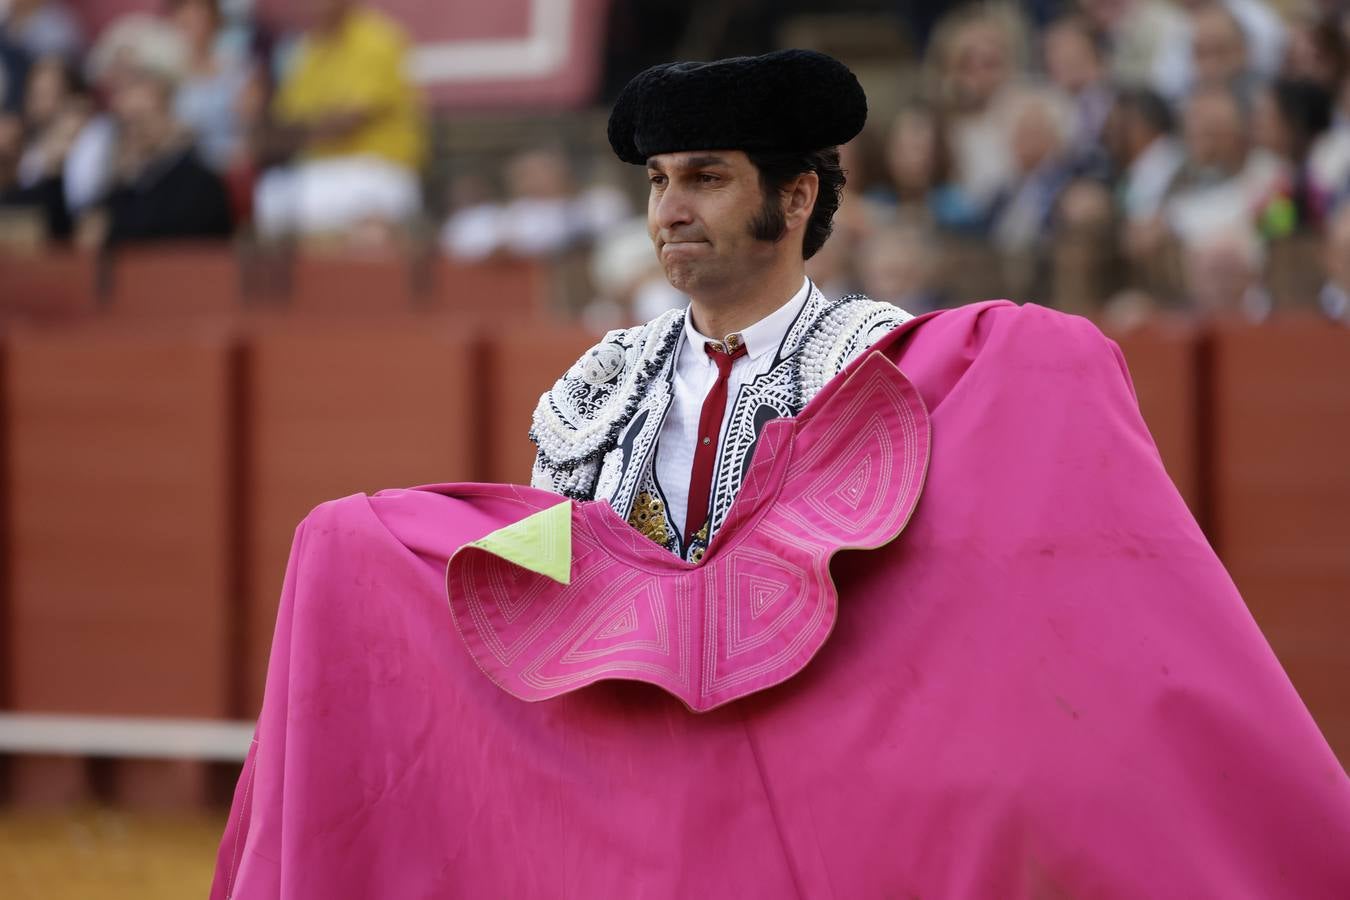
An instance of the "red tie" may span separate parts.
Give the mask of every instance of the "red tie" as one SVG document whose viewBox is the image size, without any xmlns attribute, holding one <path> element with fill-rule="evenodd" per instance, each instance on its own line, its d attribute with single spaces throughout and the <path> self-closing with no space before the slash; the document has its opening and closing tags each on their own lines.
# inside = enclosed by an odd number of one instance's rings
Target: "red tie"
<svg viewBox="0 0 1350 900">
<path fill-rule="evenodd" d="M 684 532 L 686 544 L 692 541 L 705 524 L 708 517 L 713 474 L 721 426 L 728 398 L 728 383 L 734 361 L 746 353 L 746 345 L 738 341 L 728 341 L 735 346 L 729 353 L 721 344 L 705 343 L 705 351 L 718 367 L 718 376 L 702 406 L 689 487 L 686 523 Z"/>
</svg>

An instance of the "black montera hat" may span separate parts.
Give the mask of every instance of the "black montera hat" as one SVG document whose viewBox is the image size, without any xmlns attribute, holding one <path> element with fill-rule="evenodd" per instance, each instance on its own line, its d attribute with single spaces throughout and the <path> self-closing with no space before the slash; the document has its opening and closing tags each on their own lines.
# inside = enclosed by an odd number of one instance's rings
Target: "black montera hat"
<svg viewBox="0 0 1350 900">
<path fill-rule="evenodd" d="M 867 114 L 866 97 L 854 74 L 840 61 L 817 51 L 789 49 L 752 57 L 738 57 L 704 63 L 682 62 L 655 66 L 638 74 L 621 91 L 609 119 L 608 138 L 618 158 L 628 163 L 643 164 L 654 154 L 694 150 L 813 151 L 846 143 L 862 130 Z"/>
</svg>

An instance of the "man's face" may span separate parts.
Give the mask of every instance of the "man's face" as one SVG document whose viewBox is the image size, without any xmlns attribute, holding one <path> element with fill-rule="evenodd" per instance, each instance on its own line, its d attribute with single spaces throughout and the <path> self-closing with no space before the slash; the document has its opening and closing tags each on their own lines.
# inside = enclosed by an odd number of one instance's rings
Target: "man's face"
<svg viewBox="0 0 1350 900">
<path fill-rule="evenodd" d="M 926 190 L 933 186 L 938 165 L 938 132 L 937 123 L 931 115 L 919 110 L 905 110 L 898 114 L 892 127 L 886 151 L 888 170 L 895 185 L 903 191 Z"/>
<path fill-rule="evenodd" d="M 1246 48 L 1244 35 L 1239 25 L 1224 8 L 1217 5 L 1204 7 L 1192 17 L 1192 54 L 1197 81 L 1202 84 L 1220 84 L 1239 76 L 1246 67 Z"/>
<path fill-rule="evenodd" d="M 210 0 L 188 0 L 177 5 L 173 10 L 170 19 L 190 48 L 194 49 L 210 47 L 219 25 L 216 16 L 216 8 Z"/>
<path fill-rule="evenodd" d="M 1099 77 L 1099 65 L 1090 35 L 1074 24 L 1060 24 L 1049 28 L 1044 37 L 1044 53 L 1045 67 L 1051 80 L 1060 87 L 1072 93 L 1083 90 Z"/>
<path fill-rule="evenodd" d="M 158 131 L 170 118 L 170 89 L 161 81 L 150 75 L 138 73 L 121 81 L 110 97 L 110 106 L 122 126 L 136 133 Z"/>
<path fill-rule="evenodd" d="M 743 151 L 686 151 L 657 155 L 648 160 L 649 195 L 648 228 L 658 258 L 672 286 L 686 294 L 713 292 L 750 278 L 773 262 L 777 244 L 755 238 L 755 224 L 764 202 L 758 171 Z"/>
<path fill-rule="evenodd" d="M 1019 111 L 1014 121 L 1011 145 L 1012 154 L 1017 171 L 1022 174 L 1028 174 L 1062 150 L 1062 140 L 1054 118 L 1054 111 L 1045 103 L 1031 100 Z"/>
<path fill-rule="evenodd" d="M 1235 99 L 1219 90 L 1201 91 L 1193 96 L 1185 112 L 1184 129 L 1188 155 L 1193 165 L 1230 175 L 1242 167 L 1246 155 L 1246 144 L 1243 132 L 1243 121 Z"/>
<path fill-rule="evenodd" d="M 30 70 L 28 77 L 24 105 L 24 114 L 33 126 L 43 126 L 51 122 L 59 112 L 68 92 L 64 67 L 58 57 L 47 57 L 36 62 Z"/>
<path fill-rule="evenodd" d="M 952 53 L 953 81 L 958 93 L 958 102 L 971 109 L 981 109 L 1012 76 L 1013 65 L 1006 36 L 991 22 L 978 21 L 967 24 L 956 36 Z"/>
</svg>

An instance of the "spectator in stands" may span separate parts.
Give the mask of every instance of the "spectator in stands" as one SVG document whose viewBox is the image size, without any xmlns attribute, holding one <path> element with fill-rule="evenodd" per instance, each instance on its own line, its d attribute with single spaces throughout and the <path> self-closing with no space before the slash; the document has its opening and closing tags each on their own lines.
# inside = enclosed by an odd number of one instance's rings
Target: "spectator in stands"
<svg viewBox="0 0 1350 900">
<path fill-rule="evenodd" d="M 223 46 L 219 40 L 222 22 L 218 0 L 169 0 L 168 12 L 171 20 L 182 36 L 187 52 L 186 70 L 178 85 L 174 100 L 174 115 L 196 135 L 198 152 L 205 163 L 218 173 L 224 173 L 245 163 L 244 127 L 240 119 L 240 97 L 250 78 L 250 61 Z"/>
<path fill-rule="evenodd" d="M 627 220 L 633 212 L 625 195 L 609 186 L 592 186 L 579 191 L 567 156 L 558 148 L 544 147 L 522 151 L 508 160 L 504 172 L 509 200 L 502 206 L 491 202 L 478 181 L 456 181 L 458 195 L 451 198 L 454 209 L 442 232 L 443 247 L 450 255 L 463 259 L 481 258 L 497 253 L 521 257 L 548 257 L 592 242 L 609 229 Z"/>
<path fill-rule="evenodd" d="M 926 312 L 944 305 L 936 286 L 939 251 L 929 233 L 921 226 L 911 223 L 888 225 L 870 236 L 860 249 L 858 265 L 861 291 L 873 299 L 892 303 L 914 314 Z"/>
<path fill-rule="evenodd" d="M 1251 63 L 1247 36 L 1238 18 L 1225 4 L 1211 0 L 1206 2 L 1194 4 L 1190 17 L 1191 41 L 1191 87 L 1195 88 L 1225 86 L 1237 92 L 1242 102 L 1249 103 L 1263 80 Z"/>
<path fill-rule="evenodd" d="M 65 204 L 63 171 L 70 148 L 91 114 L 92 106 L 74 66 L 61 57 L 48 56 L 32 68 L 27 85 L 23 115 L 24 144 L 11 187 L 3 202 L 8 207 L 29 206 L 40 217 L 45 238 L 60 240 L 68 238 L 71 231 L 71 219 Z"/>
<path fill-rule="evenodd" d="M 22 119 L 16 114 L 0 111 L 0 200 L 6 199 L 18 186 L 18 168 L 23 153 L 24 127 Z"/>
<path fill-rule="evenodd" d="M 859 242 L 855 236 L 849 235 L 847 240 L 840 240 L 844 235 L 832 233 L 830 240 L 826 241 L 806 263 L 806 274 L 826 297 L 838 298 L 859 290 L 854 270 L 854 260 Z"/>
<path fill-rule="evenodd" d="M 1315 82 L 1278 79 L 1272 83 L 1261 87 L 1256 95 L 1253 111 L 1252 136 L 1254 145 L 1278 157 L 1293 175 L 1291 213 L 1295 218 L 1295 227 L 1319 226 L 1326 211 L 1323 198 L 1311 187 L 1306 161 L 1313 141 L 1330 127 L 1332 99 L 1325 89 Z"/>
<path fill-rule="evenodd" d="M 24 187 L 31 186 L 43 178 L 58 174 L 75 135 L 69 133 L 73 125 L 78 130 L 92 113 L 92 101 L 75 64 L 59 56 L 49 56 L 38 61 L 31 69 L 26 87 L 23 114 L 26 133 L 25 153 L 19 167 L 19 180 Z"/>
<path fill-rule="evenodd" d="M 943 230 L 957 232 L 979 230 L 986 224 L 985 211 L 974 204 L 960 186 L 953 181 L 953 162 L 944 125 L 937 110 L 922 104 L 909 104 L 902 107 L 891 122 L 886 145 L 885 161 L 897 219 L 904 221 L 917 222 Z"/>
<path fill-rule="evenodd" d="M 1165 196 L 1185 161 L 1184 147 L 1174 136 L 1174 120 L 1170 108 L 1161 96 L 1145 87 L 1122 91 L 1117 97 L 1105 137 L 1117 175 L 1117 195 L 1120 215 L 1128 228 L 1131 223 L 1146 222 L 1155 218 L 1161 210 Z"/>
<path fill-rule="evenodd" d="M 1106 49 L 1113 81 L 1123 87 L 1148 87 L 1171 101 L 1183 96 L 1188 85 L 1190 38 L 1186 17 L 1175 5 L 1165 0 L 1080 0 L 1079 4 Z"/>
<path fill-rule="evenodd" d="M 1240 227 L 1209 233 L 1186 247 L 1184 256 L 1187 309 L 1193 316 L 1203 319 L 1237 319 L 1256 322 L 1267 319 L 1272 307 L 1272 300 L 1263 283 L 1264 251 L 1262 243 L 1249 228 Z"/>
<path fill-rule="evenodd" d="M 1327 213 L 1339 207 L 1350 194 L 1350 77 L 1347 77 L 1338 88 L 1336 105 L 1333 111 L 1331 128 L 1313 142 L 1307 161 L 1307 174 L 1309 190 L 1316 199 L 1320 209 Z"/>
<path fill-rule="evenodd" d="M 670 309 L 685 307 L 690 300 L 669 284 L 652 247 L 645 217 L 636 217 L 610 230 L 597 243 L 590 258 L 590 276 L 597 293 L 595 300 L 585 308 L 583 319 L 587 326 L 598 330 L 629 326 L 648 321 Z"/>
<path fill-rule="evenodd" d="M 872 173 L 882 171 L 881 149 L 864 132 L 839 148 L 841 169 L 847 174 L 840 196 L 840 202 L 834 218 L 830 244 L 835 245 L 830 251 L 820 250 L 827 257 L 817 263 L 814 256 L 808 263 L 808 269 L 814 264 L 820 271 L 823 278 L 837 284 L 851 283 L 853 257 L 857 248 L 879 223 L 893 216 L 894 198 L 881 177 L 874 178 Z"/>
<path fill-rule="evenodd" d="M 1114 90 L 1107 77 L 1104 60 L 1085 19 L 1075 16 L 1059 18 L 1049 25 L 1043 36 L 1043 53 L 1046 72 L 1051 82 L 1073 100 L 1074 119 L 1069 148 L 1078 170 L 1105 174 L 1107 160 L 1102 147 L 1103 132 L 1113 104 Z"/>
<path fill-rule="evenodd" d="M 18 112 L 22 105 L 25 83 L 30 62 L 28 55 L 23 49 L 9 39 L 2 29 L 0 29 L 0 114 Z"/>
<path fill-rule="evenodd" d="M 266 155 L 284 164 L 264 174 L 258 185 L 255 210 L 259 230 L 266 236 L 360 235 L 375 241 L 393 240 L 421 209 L 419 173 L 425 157 L 424 123 L 418 94 L 407 75 L 407 42 L 398 27 L 384 15 L 353 0 L 317 0 L 313 27 L 300 44 L 293 67 L 282 79 L 272 110 L 274 119 L 264 142 Z"/>
<path fill-rule="evenodd" d="M 61 56 L 71 60 L 76 58 L 83 46 L 83 35 L 77 18 L 68 6 L 58 0 L 10 0 L 8 13 L 0 23 L 0 29 L 9 40 L 24 50 L 32 60 L 52 55 Z"/>
<path fill-rule="evenodd" d="M 1231 23 L 1237 27 L 1240 43 L 1241 65 L 1259 79 L 1267 79 L 1278 73 L 1284 60 L 1287 43 L 1287 29 L 1281 16 L 1264 0 L 1181 0 L 1181 5 L 1188 9 L 1192 17 L 1193 42 L 1214 41 L 1209 48 L 1229 57 L 1228 65 L 1236 67 L 1239 43 L 1234 42 L 1226 25 L 1220 26 L 1217 16 L 1206 21 L 1204 26 L 1220 29 L 1202 37 L 1199 14 L 1220 11 L 1226 13 Z M 1204 64 L 1200 57 L 1198 43 L 1193 43 L 1192 63 L 1198 70 Z M 1198 71 L 1193 74 L 1196 84 L 1205 83 L 1207 78 Z"/>
<path fill-rule="evenodd" d="M 1219 231 L 1230 231 L 1235 227 L 1247 227 L 1270 236 L 1279 236 L 1291 230 L 1288 214 L 1294 177 L 1287 164 L 1266 150 L 1252 147 L 1248 138 L 1248 117 L 1234 88 L 1218 85 L 1198 88 L 1186 105 L 1184 123 L 1187 160 L 1166 200 L 1164 212 L 1169 230 L 1187 244 L 1194 244 Z"/>
<path fill-rule="evenodd" d="M 1319 306 L 1328 317 L 1350 325 L 1350 205 L 1342 207 L 1329 222 L 1323 245 L 1323 266 L 1327 279 L 1319 294 Z"/>
<path fill-rule="evenodd" d="M 1070 148 L 1072 129 L 1072 111 L 1062 95 L 1047 89 L 1022 93 L 1015 101 L 1012 113 L 1011 157 L 1014 169 L 1013 180 L 996 205 L 991 230 L 992 241 L 1003 253 L 1020 254 L 1036 250 L 1049 235 L 1052 217 L 1061 194 L 1074 178 Z"/>
<path fill-rule="evenodd" d="M 1334 16 L 1303 15 L 1295 19 L 1290 29 L 1282 70 L 1282 74 L 1287 78 L 1314 82 L 1332 94 L 1350 69 L 1350 51 L 1347 47 L 1347 35 Z"/>
<path fill-rule="evenodd" d="M 449 188 L 449 213 L 441 231 L 440 241 L 443 251 L 453 258 L 464 261 L 475 261 L 488 258 L 498 252 L 502 244 L 501 233 L 502 205 L 487 178 L 477 173 L 463 173 L 452 178 Z"/>
<path fill-rule="evenodd" d="M 123 82 L 140 77 L 144 72 L 155 72 L 170 80 L 178 78 L 185 65 L 185 49 L 177 32 L 159 17 L 135 13 L 122 16 L 109 25 L 99 37 L 88 57 L 87 70 L 97 93 L 106 99 L 116 96 Z M 68 212 L 76 220 L 103 200 L 112 188 L 117 169 L 119 138 L 118 118 L 110 110 L 102 110 L 88 117 L 73 140 L 62 168 L 63 186 Z"/>
<path fill-rule="evenodd" d="M 930 65 L 933 69 L 955 163 L 955 179 L 974 204 L 984 209 L 1006 188 L 1012 176 L 1011 159 L 1006 150 L 1010 136 L 1009 104 L 1026 69 L 1025 25 L 1016 8 L 1002 3 L 960 8 L 941 22 L 930 51 Z"/>
<path fill-rule="evenodd" d="M 505 170 L 508 200 L 502 212 L 500 230 L 503 250 L 513 255 L 529 257 L 551 255 L 592 240 L 599 234 L 629 217 L 632 211 L 624 197 L 603 187 L 578 191 L 567 155 L 557 148 L 546 147 L 523 151 L 509 160 Z"/>
<path fill-rule="evenodd" d="M 109 100 L 118 132 L 112 188 L 100 204 L 80 221 L 78 238 L 84 246 L 168 239 L 227 237 L 232 227 L 224 184 L 198 157 L 193 136 L 172 114 L 176 73 L 140 64 L 123 71 Z"/>
<path fill-rule="evenodd" d="M 1106 301 L 1096 319 L 1109 334 L 1118 335 L 1139 329 L 1157 321 L 1164 312 L 1154 296 L 1138 288 L 1125 288 L 1115 294 Z"/>
<path fill-rule="evenodd" d="M 1048 249 L 1048 282 L 1041 286 L 1047 303 L 1057 309 L 1076 314 L 1094 316 L 1099 314 L 1101 306 L 1117 287 L 1119 257 L 1116 246 L 1118 221 L 1113 196 L 1108 184 L 1094 178 L 1076 178 L 1062 191 L 1053 214 L 1053 243 Z"/>
</svg>

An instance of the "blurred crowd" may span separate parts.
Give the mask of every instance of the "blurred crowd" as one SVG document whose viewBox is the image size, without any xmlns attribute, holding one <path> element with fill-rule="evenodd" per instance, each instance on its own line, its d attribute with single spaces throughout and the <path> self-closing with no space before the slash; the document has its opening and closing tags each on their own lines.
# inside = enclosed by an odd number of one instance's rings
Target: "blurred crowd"
<svg viewBox="0 0 1350 900">
<path fill-rule="evenodd" d="M 1128 325 L 1162 310 L 1260 320 L 1301 292 L 1331 316 L 1345 317 L 1345 273 L 1350 259 L 1350 81 L 1346 77 L 1350 21 L 1340 3 L 1245 0 L 1078 0 L 1035 20 L 1011 4 L 963 6 L 941 20 L 884 132 L 845 149 L 852 175 L 834 254 L 817 265 L 819 275 L 919 311 L 988 291 L 971 272 L 993 271 L 1009 293 Z M 1317 267 L 1325 256 L 1326 284 L 1307 286 L 1306 269 Z M 1272 273 L 1292 291 L 1271 289 Z"/>
<path fill-rule="evenodd" d="M 35 229 L 46 239 L 85 247 L 168 238 L 225 238 L 246 225 L 268 239 L 333 234 L 376 242 L 390 240 L 421 210 L 426 133 L 420 97 L 406 75 L 407 40 L 386 16 L 348 0 L 307 2 L 303 25 L 290 35 L 261 27 L 246 14 L 231 14 L 216 0 L 165 0 L 159 14 L 128 14 L 112 22 L 88 45 L 79 21 L 60 0 L 11 0 L 0 26 L 0 228 L 22 234 Z"/>
<path fill-rule="evenodd" d="M 842 150 L 849 181 L 832 238 L 809 266 L 828 294 L 859 290 L 916 312 L 997 294 L 1033 300 L 1128 326 L 1162 312 L 1259 320 L 1290 304 L 1350 320 L 1350 24 L 1350 13 L 1334 0 L 1067 0 L 1059 2 L 953 4 L 903 59 L 858 67 L 874 100 L 868 131 Z M 482 169 L 451 171 L 442 197 L 428 190 L 429 133 L 423 98 L 409 79 L 407 39 L 390 18 L 353 0 L 311 0 L 291 29 L 261 26 L 246 0 L 165 0 L 159 14 L 125 15 L 89 40 L 62 0 L 9 0 L 0 30 L 0 238 L 32 232 L 85 247 L 160 238 L 226 236 L 244 229 L 264 241 L 386 245 L 418 233 L 458 260 L 522 257 L 581 263 L 580 296 L 570 307 L 597 325 L 645 319 L 680 301 L 657 272 L 642 219 L 641 180 L 596 151 L 553 145 L 526 146 Z"/>
<path fill-rule="evenodd" d="M 1080 0 L 1057 4 L 970 3 L 957 5 L 937 21 L 920 53 L 880 71 L 893 85 L 864 81 L 874 101 L 868 130 L 842 150 L 848 181 L 833 237 L 807 267 L 832 296 L 857 290 L 917 312 L 993 296 L 1025 298 L 1106 320 L 1120 329 L 1163 315 L 1264 319 L 1279 307 L 1298 306 L 1350 320 L 1350 13 L 1331 0 Z M 488 195 L 478 179 L 458 182 L 442 243 L 451 254 L 473 259 L 494 252 L 538 254 L 592 246 L 588 272 L 596 299 L 583 312 L 598 325 L 644 320 L 677 302 L 652 260 L 640 215 L 616 226 L 588 215 L 594 199 L 569 185 L 561 152 L 538 149 L 504 167 L 504 200 Z M 546 192 L 521 174 L 548 159 L 556 171 Z M 612 217 L 622 208 L 607 202 L 599 207 Z"/>
</svg>

